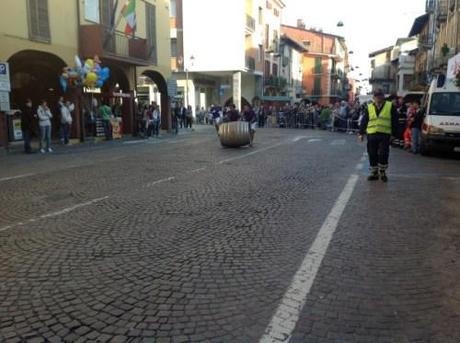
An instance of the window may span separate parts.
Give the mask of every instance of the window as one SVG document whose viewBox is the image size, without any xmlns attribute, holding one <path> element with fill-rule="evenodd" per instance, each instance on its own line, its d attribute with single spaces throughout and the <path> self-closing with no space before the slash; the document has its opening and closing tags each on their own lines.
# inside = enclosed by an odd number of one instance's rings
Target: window
<svg viewBox="0 0 460 343">
<path fill-rule="evenodd" d="M 101 6 L 100 11 L 101 9 L 101 22 L 105 27 L 110 28 L 112 27 L 112 20 L 113 4 L 111 0 L 101 0 L 100 4 Z"/>
<path fill-rule="evenodd" d="M 149 3 L 145 3 L 146 9 L 146 22 L 147 28 L 146 26 L 147 35 L 146 35 L 148 46 L 148 58 L 151 58 L 156 65 L 157 61 L 156 40 L 156 7 Z"/>
<path fill-rule="evenodd" d="M 258 53 L 257 55 L 257 59 L 259 63 L 263 61 L 264 54 L 264 50 L 262 45 L 259 45 Z"/>
<path fill-rule="evenodd" d="M 177 11 L 176 0 L 170 0 L 170 8 L 169 6 L 170 12 L 170 17 L 176 17 L 177 15 Z"/>
<path fill-rule="evenodd" d="M 274 8 L 274 15 L 277 17 L 279 17 L 280 13 L 278 9 Z"/>
<path fill-rule="evenodd" d="M 258 19 L 259 25 L 262 24 L 263 20 L 263 8 L 261 7 L 259 7 L 258 12 Z"/>
<path fill-rule="evenodd" d="M 177 39 L 173 38 L 175 39 L 171 39 L 171 57 L 176 58 L 177 56 Z"/>
<path fill-rule="evenodd" d="M 48 0 L 28 0 L 27 3 L 28 15 L 29 37 L 31 40 L 35 40 L 47 42 L 51 42 L 49 21 L 48 4 Z"/>
<path fill-rule="evenodd" d="M 267 78 L 270 76 L 270 61 L 265 61 L 264 75 L 266 79 Z"/>
<path fill-rule="evenodd" d="M 272 75 L 274 76 L 278 76 L 278 66 L 275 62 L 272 67 Z"/>
<path fill-rule="evenodd" d="M 317 57 L 316 59 L 315 57 L 315 69 L 314 73 L 317 74 L 321 74 L 322 72 L 322 59 L 321 57 Z"/>
<path fill-rule="evenodd" d="M 266 8 L 268 9 L 272 9 L 272 5 L 270 1 L 267 0 L 266 3 Z"/>
<path fill-rule="evenodd" d="M 317 95 L 315 96 L 321 95 L 321 77 L 315 77 L 314 82 L 313 95 Z"/>
<path fill-rule="evenodd" d="M 268 51 L 270 43 L 269 42 L 269 26 L 267 23 L 265 26 L 265 47 Z"/>
</svg>

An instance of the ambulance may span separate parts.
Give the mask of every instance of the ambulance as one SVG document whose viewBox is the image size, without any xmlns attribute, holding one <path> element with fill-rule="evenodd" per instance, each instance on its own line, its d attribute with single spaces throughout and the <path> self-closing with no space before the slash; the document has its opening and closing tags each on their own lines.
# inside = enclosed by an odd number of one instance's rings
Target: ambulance
<svg viewBox="0 0 460 343">
<path fill-rule="evenodd" d="M 420 150 L 423 155 L 429 155 L 431 152 L 440 150 L 445 151 L 453 151 L 460 152 L 460 88 L 456 84 L 455 79 L 442 76 L 433 81 L 424 100 L 425 116 L 422 128 L 421 143 Z"/>
</svg>

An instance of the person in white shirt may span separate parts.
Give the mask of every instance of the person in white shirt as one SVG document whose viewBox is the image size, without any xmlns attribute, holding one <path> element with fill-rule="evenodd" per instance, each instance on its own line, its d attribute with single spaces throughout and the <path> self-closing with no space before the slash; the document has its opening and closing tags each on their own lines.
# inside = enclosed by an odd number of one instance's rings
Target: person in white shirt
<svg viewBox="0 0 460 343">
<path fill-rule="evenodd" d="M 153 111 L 152 115 L 153 125 L 153 134 L 157 136 L 158 138 L 161 122 L 161 114 L 157 105 L 153 105 Z"/>
<path fill-rule="evenodd" d="M 43 153 L 48 152 L 52 152 L 51 145 L 51 120 L 50 120 L 53 116 L 49 108 L 46 100 L 43 100 L 39 106 L 38 105 L 37 114 L 39 119 L 40 135 L 40 152 Z M 46 151 L 44 146 L 46 143 Z"/>
<path fill-rule="evenodd" d="M 71 126 L 73 121 L 72 117 L 71 112 L 73 112 L 75 107 L 74 106 L 70 101 L 65 102 L 67 103 L 60 102 L 61 118 L 61 142 L 66 145 L 69 144 L 69 138 Z"/>
</svg>

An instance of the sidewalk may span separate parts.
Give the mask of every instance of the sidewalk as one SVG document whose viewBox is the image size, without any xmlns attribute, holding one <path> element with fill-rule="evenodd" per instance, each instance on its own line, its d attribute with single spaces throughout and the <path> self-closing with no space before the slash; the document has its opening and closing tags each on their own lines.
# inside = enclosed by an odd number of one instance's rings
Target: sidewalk
<svg viewBox="0 0 460 343">
<path fill-rule="evenodd" d="M 170 133 L 162 131 L 159 137 L 145 138 L 138 136 L 127 135 L 122 138 L 109 141 L 103 139 L 92 139 L 81 143 L 76 139 L 72 139 L 69 145 L 62 145 L 59 140 L 54 140 L 52 143 L 53 154 L 63 154 L 91 150 L 95 150 L 119 147 L 128 144 L 140 144 L 146 142 L 160 142 L 172 140 L 178 137 L 191 135 L 193 133 L 201 132 L 214 127 L 207 125 L 198 125 L 191 129 L 180 129 L 178 134 Z M 11 156 L 24 155 L 23 146 L 23 141 L 11 142 L 9 146 L 9 151 L 5 148 L 0 148 L 0 159 L 6 159 Z M 35 138 L 32 143 L 32 148 L 35 153 L 39 153 L 39 144 L 37 139 Z"/>
</svg>

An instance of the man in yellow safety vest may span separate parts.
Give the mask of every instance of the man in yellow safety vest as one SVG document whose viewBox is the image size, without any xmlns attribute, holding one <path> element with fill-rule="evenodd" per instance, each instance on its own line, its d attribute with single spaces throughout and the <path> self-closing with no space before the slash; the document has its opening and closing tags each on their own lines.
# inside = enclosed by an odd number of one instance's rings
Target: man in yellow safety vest
<svg viewBox="0 0 460 343">
<path fill-rule="evenodd" d="M 367 133 L 367 148 L 370 164 L 370 174 L 367 180 L 372 181 L 379 180 L 379 175 L 382 182 L 387 182 L 388 178 L 386 172 L 388 165 L 389 155 L 391 136 L 396 136 L 396 132 L 398 128 L 398 114 L 397 110 L 390 101 L 385 101 L 385 93 L 381 90 L 374 91 L 374 99 L 373 103 L 369 104 L 364 112 L 360 125 L 359 139 L 363 142 L 363 136 Z"/>
</svg>

